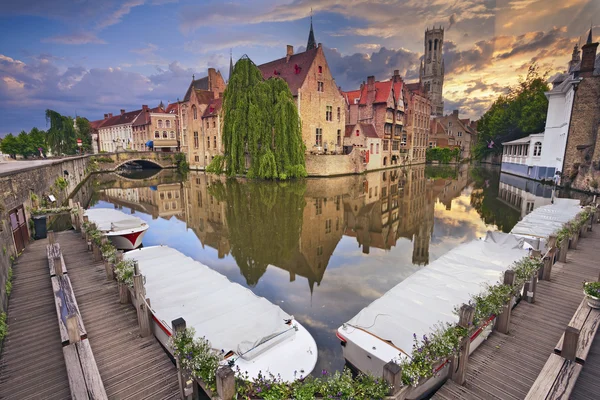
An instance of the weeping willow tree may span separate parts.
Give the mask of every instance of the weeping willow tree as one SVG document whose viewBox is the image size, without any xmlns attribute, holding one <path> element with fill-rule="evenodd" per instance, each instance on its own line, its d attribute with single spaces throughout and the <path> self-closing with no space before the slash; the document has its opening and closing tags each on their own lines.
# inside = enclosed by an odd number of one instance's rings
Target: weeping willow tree
<svg viewBox="0 0 600 400">
<path fill-rule="evenodd" d="M 303 220 L 303 211 L 306 204 L 304 196 L 306 189 L 305 181 L 285 182 L 252 182 L 244 183 L 229 179 L 226 184 L 217 181 L 211 184 L 208 192 L 218 200 L 226 202 L 226 217 L 232 254 L 241 272 L 249 286 L 255 286 L 266 271 L 268 265 L 282 266 L 288 264 L 299 250 L 299 246 Z"/>
<path fill-rule="evenodd" d="M 64 116 L 57 112 L 49 109 L 46 109 L 46 120 L 50 125 L 50 126 L 47 132 L 47 141 L 49 146 L 53 153 L 57 155 L 68 154 L 75 154 L 77 147 L 77 133 L 72 119 L 68 116 Z"/>
<path fill-rule="evenodd" d="M 237 62 L 224 94 L 223 105 L 225 112 L 223 127 L 223 142 L 225 150 L 224 162 L 227 174 L 233 176 L 246 173 L 246 159 L 248 155 L 250 163 L 247 173 L 248 177 L 267 179 L 283 179 L 306 176 L 304 155 L 305 147 L 302 141 L 299 115 L 292 95 L 286 82 L 280 78 L 272 78 L 265 81 L 256 65 L 248 58 L 244 56 Z M 218 166 L 209 166 L 209 170 L 219 170 Z M 221 163 L 222 159 L 215 161 Z"/>
</svg>

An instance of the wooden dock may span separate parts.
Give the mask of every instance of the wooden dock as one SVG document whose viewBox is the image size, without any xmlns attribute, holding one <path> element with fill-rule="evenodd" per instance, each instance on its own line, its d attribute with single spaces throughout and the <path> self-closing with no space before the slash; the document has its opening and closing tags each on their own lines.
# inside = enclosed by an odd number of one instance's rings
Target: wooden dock
<svg viewBox="0 0 600 400">
<path fill-rule="evenodd" d="M 524 399 L 541 372 L 583 299 L 582 284 L 585 280 L 597 280 L 600 270 L 597 250 L 600 246 L 600 229 L 595 225 L 595 230 L 580 240 L 578 249 L 568 251 L 567 256 L 567 263 L 556 263 L 553 268 L 551 281 L 539 281 L 534 305 L 523 301 L 512 311 L 509 335 L 494 332 L 469 358 L 465 385 L 461 386 L 449 380 L 436 393 L 432 398 L 440 400 L 461 399 Z M 597 399 L 600 385 L 600 340 L 596 337 L 588 360 L 585 364 L 576 384 L 572 398 L 585 399 Z"/>
<path fill-rule="evenodd" d="M 107 280 L 103 261 L 93 262 L 92 252 L 87 252 L 87 245 L 80 235 L 70 231 L 57 234 L 57 240 L 61 247 L 78 304 L 84 321 L 88 336 L 108 398 L 129 399 L 151 399 L 178 398 L 179 392 L 176 367 L 153 335 L 145 338 L 140 337 L 136 311 L 131 304 L 120 304 L 116 282 Z"/>
<path fill-rule="evenodd" d="M 13 268 L 13 277 L 12 290 L 7 315 L 9 328 L 0 360 L 0 399 L 61 399 L 70 398 L 70 389 L 64 360 L 52 286 L 48 271 L 46 248 L 48 241 L 44 239 L 30 244 Z"/>
<path fill-rule="evenodd" d="M 103 261 L 94 262 L 93 252 L 87 251 L 87 244 L 77 232 L 67 231 L 55 235 L 55 240 L 59 243 L 72 287 L 80 311 L 87 336 L 107 397 L 113 399 L 171 399 L 180 397 L 176 367 L 154 336 L 143 338 L 139 335 L 137 312 L 131 304 L 120 304 L 116 282 L 107 280 Z M 68 399 L 72 396 L 63 350 L 64 340 L 61 339 L 46 247 L 48 239 L 33 242 L 18 260 L 18 264 L 14 269 L 13 288 L 8 311 L 8 321 L 9 329 L 0 361 L 0 399 Z"/>
</svg>

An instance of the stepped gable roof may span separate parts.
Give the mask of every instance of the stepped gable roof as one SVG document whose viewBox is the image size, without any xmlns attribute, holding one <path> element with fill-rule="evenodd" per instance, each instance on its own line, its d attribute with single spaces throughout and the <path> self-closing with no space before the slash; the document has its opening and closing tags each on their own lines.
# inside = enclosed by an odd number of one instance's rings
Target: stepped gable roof
<svg viewBox="0 0 600 400">
<path fill-rule="evenodd" d="M 195 90 L 196 96 L 198 100 L 199 104 L 209 104 L 214 98 L 215 97 L 214 92 L 206 90 Z"/>
<path fill-rule="evenodd" d="M 303 84 L 306 79 L 309 70 L 318 52 L 318 48 L 314 49 L 292 55 L 289 60 L 285 57 L 263 64 L 258 67 L 262 75 L 265 80 L 274 77 L 278 77 L 284 79 L 288 85 L 293 96 L 297 96 L 298 90 Z"/>
<path fill-rule="evenodd" d="M 198 79 L 192 80 L 192 81 L 187 91 L 183 101 L 187 102 L 188 101 L 190 100 L 190 95 L 191 97 L 192 90 L 209 90 L 209 83 L 208 76 Z"/>
<path fill-rule="evenodd" d="M 148 112 L 144 112 L 143 113 L 144 109 L 140 110 L 139 114 L 137 115 L 132 124 L 132 126 L 143 126 L 151 123 L 151 118 L 150 113 L 165 113 L 165 112 L 160 106 L 152 109 L 148 109 L 147 108 Z"/>
<path fill-rule="evenodd" d="M 202 118 L 217 116 L 220 112 L 222 108 L 222 98 L 216 98 L 218 99 L 213 99 L 209 104 L 202 116 Z"/>
<path fill-rule="evenodd" d="M 352 134 L 357 126 L 359 126 L 361 131 L 366 137 L 375 138 L 379 138 L 379 137 L 376 132 L 374 125 L 370 124 L 360 123 L 356 124 L 354 124 L 346 125 L 345 130 L 345 137 L 351 137 Z"/>
<path fill-rule="evenodd" d="M 101 128 L 105 128 L 113 126 L 121 125 L 126 124 L 131 124 L 141 112 L 143 110 L 139 109 L 134 111 L 128 112 L 121 114 L 108 118 L 104 124 L 102 124 Z"/>
<path fill-rule="evenodd" d="M 361 90 L 357 89 L 352 91 L 342 92 L 344 97 L 345 97 L 348 104 L 355 104 L 356 99 L 360 99 L 361 94 Z"/>
</svg>

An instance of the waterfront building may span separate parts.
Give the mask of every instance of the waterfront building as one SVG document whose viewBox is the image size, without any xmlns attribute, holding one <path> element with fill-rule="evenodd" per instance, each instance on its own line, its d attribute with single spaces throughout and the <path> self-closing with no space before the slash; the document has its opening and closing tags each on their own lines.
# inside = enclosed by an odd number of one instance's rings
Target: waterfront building
<svg viewBox="0 0 600 400">
<path fill-rule="evenodd" d="M 576 176 L 580 165 L 586 164 L 586 161 L 600 159 L 600 148 L 596 149 L 597 132 L 595 128 L 600 120 L 600 58 L 595 56 L 598 43 L 592 43 L 591 29 L 588 41 L 582 48 L 582 55 L 580 60 L 578 45 L 574 49 L 572 58 L 569 63 L 567 72 L 554 77 L 551 90 L 545 93 L 549 102 L 544 132 L 533 134 L 526 137 L 503 143 L 502 168 L 503 172 L 538 180 L 551 179 L 557 171 L 563 173 L 563 177 Z"/>
<path fill-rule="evenodd" d="M 382 160 L 387 159 L 387 150 L 384 148 L 382 140 L 377 133 L 374 126 L 368 123 L 358 123 L 353 125 L 346 125 L 343 142 L 343 146 L 348 150 L 345 152 L 350 153 L 355 148 L 360 151 L 363 158 L 363 161 L 367 168 L 371 170 L 380 168 L 384 165 Z"/>
<path fill-rule="evenodd" d="M 500 201 L 519 213 L 519 219 L 521 219 L 538 207 L 548 205 L 552 203 L 554 192 L 553 194 L 554 186 L 544 185 L 542 183 L 505 173 L 501 173 L 497 197 Z"/>
<path fill-rule="evenodd" d="M 193 77 L 183 100 L 179 104 L 177 112 L 181 123 L 181 145 L 186 151 L 188 161 L 191 169 L 205 169 L 210 162 L 212 154 L 206 152 L 207 148 L 203 145 L 206 141 L 206 132 L 203 131 L 203 121 L 202 116 L 213 99 L 221 98 L 226 86 L 225 82 L 220 72 L 213 68 L 209 68 L 207 76 L 200 79 Z"/>
<path fill-rule="evenodd" d="M 453 110 L 452 114 L 431 118 L 429 138 L 429 147 L 452 148 L 459 148 L 461 152 L 461 159 L 470 159 L 471 145 L 474 142 L 472 137 L 474 132 L 469 119 L 459 119 L 459 110 Z"/>
<path fill-rule="evenodd" d="M 321 43 L 315 45 L 312 21 L 306 51 L 294 54 L 293 46 L 287 45 L 286 56 L 281 58 L 258 66 L 265 80 L 274 77 L 279 77 L 286 81 L 296 102 L 301 121 L 302 138 L 308 153 L 327 154 L 342 152 L 342 137 L 345 127 L 345 117 L 344 113 L 345 101 L 331 74 Z"/>
<path fill-rule="evenodd" d="M 421 84 L 417 83 L 404 84 L 404 93 L 403 95 L 406 106 L 405 128 L 407 135 L 407 142 L 406 147 L 409 151 L 408 155 L 411 163 L 416 164 L 425 163 L 426 159 L 426 150 L 429 142 L 430 130 L 430 120 L 433 106 L 431 98 L 425 93 Z"/>
<path fill-rule="evenodd" d="M 419 81 L 422 85 L 423 91 L 431 100 L 432 104 L 432 115 L 438 116 L 442 116 L 444 111 L 443 93 L 444 73 L 443 47 L 444 33 L 443 27 L 437 28 L 430 29 L 426 29 L 424 41 L 424 54 L 421 63 L 419 75 Z"/>
<path fill-rule="evenodd" d="M 132 132 L 133 140 L 132 149 L 138 151 L 145 151 L 150 149 L 149 143 L 151 142 L 153 151 L 158 151 L 169 152 L 178 150 L 178 145 L 176 131 L 177 119 L 175 114 L 168 114 L 161 106 L 151 109 L 146 105 L 142 105 L 142 112 L 137 116 L 132 125 Z"/>
<path fill-rule="evenodd" d="M 381 153 L 370 153 L 371 157 L 376 156 L 378 163 L 369 161 L 368 169 L 375 169 L 397 164 L 401 162 L 406 163 L 408 159 L 408 146 L 407 135 L 404 129 L 405 114 L 403 89 L 404 83 L 399 74 L 399 70 L 395 70 L 391 79 L 386 81 L 375 81 L 375 76 L 369 76 L 366 83 L 361 84 L 361 89 L 343 93 L 344 101 L 346 108 L 344 113 L 347 117 L 346 134 L 357 124 L 361 126 L 371 125 L 375 133 L 381 140 Z"/>
<path fill-rule="evenodd" d="M 141 113 L 142 109 L 129 112 L 126 112 L 125 109 L 121 109 L 119 114 L 114 117 L 112 113 L 104 114 L 104 120 L 98 127 L 98 132 L 100 151 L 111 152 L 123 151 L 132 149 L 133 137 L 132 132 L 132 124 L 136 117 Z"/>
<path fill-rule="evenodd" d="M 217 98 L 210 101 L 202 116 L 202 138 L 206 139 L 202 142 L 203 152 L 207 157 L 209 163 L 215 156 L 224 154 L 222 139 L 222 98 Z"/>
</svg>

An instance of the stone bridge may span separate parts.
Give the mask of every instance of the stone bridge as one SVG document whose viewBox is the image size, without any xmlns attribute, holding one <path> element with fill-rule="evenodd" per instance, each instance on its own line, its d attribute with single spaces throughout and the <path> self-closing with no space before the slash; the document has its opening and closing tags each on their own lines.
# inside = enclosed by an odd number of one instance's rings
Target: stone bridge
<svg viewBox="0 0 600 400">
<path fill-rule="evenodd" d="M 135 162 L 135 163 L 144 167 L 153 168 L 177 168 L 176 155 L 180 153 L 170 152 L 155 152 L 151 151 L 141 152 L 129 152 L 107 153 L 101 153 L 90 157 L 90 162 L 95 162 L 97 171 L 114 171 L 126 164 Z"/>
</svg>

